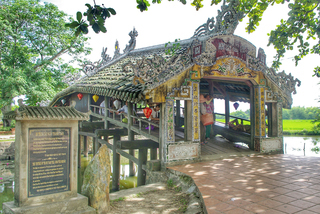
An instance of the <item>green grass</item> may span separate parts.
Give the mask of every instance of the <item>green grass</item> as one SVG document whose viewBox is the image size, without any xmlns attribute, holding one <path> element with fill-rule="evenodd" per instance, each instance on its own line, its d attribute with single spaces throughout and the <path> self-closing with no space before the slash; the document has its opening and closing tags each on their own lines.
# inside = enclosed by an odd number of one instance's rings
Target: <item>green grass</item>
<svg viewBox="0 0 320 214">
<path fill-rule="evenodd" d="M 310 122 L 313 120 L 283 120 L 283 130 L 286 131 L 290 131 L 295 130 L 293 131 L 308 130 L 313 130 L 313 128 L 315 125 L 315 124 Z"/>
</svg>

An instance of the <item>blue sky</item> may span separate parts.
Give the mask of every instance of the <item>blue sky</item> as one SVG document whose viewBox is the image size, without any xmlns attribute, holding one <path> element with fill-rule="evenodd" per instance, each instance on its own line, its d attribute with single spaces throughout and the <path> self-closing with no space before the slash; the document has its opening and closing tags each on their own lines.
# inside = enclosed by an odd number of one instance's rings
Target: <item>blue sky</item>
<svg viewBox="0 0 320 214">
<path fill-rule="evenodd" d="M 186 6 L 177 1 L 170 2 L 163 0 L 161 4 L 152 4 L 148 11 L 142 13 L 136 9 L 136 0 L 96 0 L 96 4 L 100 5 L 104 3 L 106 7 L 111 7 L 115 9 L 117 14 L 106 21 L 107 34 L 96 34 L 90 29 L 90 45 L 93 50 L 91 55 L 86 57 L 93 61 L 98 61 L 103 47 L 108 47 L 107 53 L 113 57 L 115 43 L 118 39 L 121 53 L 130 39 L 128 33 L 135 27 L 138 33 L 136 49 L 165 43 L 179 39 L 181 40 L 190 38 L 193 34 L 196 28 L 206 22 L 208 18 L 215 17 L 220 6 L 210 6 L 210 0 L 205 1 L 205 7 L 197 11 L 190 4 L 190 0 Z M 292 60 L 294 53 L 286 53 L 283 64 L 279 71 L 285 70 L 287 74 L 291 73 L 296 78 L 302 81 L 301 87 L 297 87 L 297 94 L 293 96 L 293 106 L 303 106 L 307 107 L 314 106 L 319 106 L 318 102 L 319 98 L 319 86 L 320 78 L 312 77 L 313 68 L 319 64 L 320 60 L 320 56 L 308 56 L 302 59 L 297 68 Z M 234 34 L 242 37 L 249 41 L 258 48 L 262 47 L 267 55 L 267 62 L 270 67 L 276 51 L 271 46 L 267 47 L 268 39 L 267 34 L 279 23 L 281 18 L 286 18 L 288 9 L 286 5 L 277 5 L 268 9 L 264 15 L 263 19 L 255 32 L 251 34 L 245 33 L 246 19 L 239 24 Z M 77 11 L 86 11 L 86 3 L 94 4 L 92 0 L 51 0 L 45 2 L 50 2 L 57 5 L 59 9 L 74 17 Z M 223 101 L 216 100 L 215 105 L 216 111 L 223 112 L 224 106 Z M 244 110 L 248 109 L 248 105 L 240 103 L 239 110 Z"/>
</svg>

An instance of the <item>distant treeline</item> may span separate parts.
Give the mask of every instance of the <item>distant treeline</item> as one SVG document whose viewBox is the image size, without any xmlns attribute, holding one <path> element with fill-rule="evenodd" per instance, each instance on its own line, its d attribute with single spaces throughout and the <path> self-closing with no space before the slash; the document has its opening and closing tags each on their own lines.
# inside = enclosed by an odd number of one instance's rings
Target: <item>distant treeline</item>
<svg viewBox="0 0 320 214">
<path fill-rule="evenodd" d="M 302 107 L 298 106 L 300 107 L 293 107 L 290 109 L 283 109 L 282 115 L 284 120 L 288 120 L 292 119 L 293 120 L 297 119 L 304 120 L 304 119 L 309 120 L 314 120 L 320 117 L 320 109 L 317 107 Z M 230 115 L 246 119 L 250 119 L 250 111 L 249 109 L 245 111 L 239 110 L 241 111 L 232 112 Z M 225 117 L 218 115 L 215 117 L 218 119 L 222 119 Z"/>
</svg>

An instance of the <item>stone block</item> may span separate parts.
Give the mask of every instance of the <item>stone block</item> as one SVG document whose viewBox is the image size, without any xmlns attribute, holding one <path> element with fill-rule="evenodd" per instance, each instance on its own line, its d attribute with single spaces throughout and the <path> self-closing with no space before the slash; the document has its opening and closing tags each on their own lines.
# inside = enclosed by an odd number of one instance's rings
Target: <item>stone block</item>
<svg viewBox="0 0 320 214">
<path fill-rule="evenodd" d="M 96 210 L 93 208 L 88 206 L 88 198 L 79 194 L 78 193 L 77 197 L 70 198 L 63 201 L 56 202 L 50 203 L 42 203 L 36 204 L 29 206 L 25 206 L 19 207 L 15 206 L 13 201 L 9 202 L 3 203 L 3 213 L 6 214 L 40 214 L 47 213 L 56 214 L 60 213 L 69 214 L 81 214 L 79 213 L 95 214 Z"/>
<path fill-rule="evenodd" d="M 160 160 L 151 160 L 147 162 L 147 169 L 150 171 L 160 171 L 161 169 L 161 164 Z"/>
</svg>

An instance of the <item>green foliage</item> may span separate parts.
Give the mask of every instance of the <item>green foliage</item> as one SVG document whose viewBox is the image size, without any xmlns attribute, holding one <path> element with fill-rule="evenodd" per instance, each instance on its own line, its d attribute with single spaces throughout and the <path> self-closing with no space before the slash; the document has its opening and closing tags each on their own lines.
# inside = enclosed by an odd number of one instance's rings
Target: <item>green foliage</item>
<svg viewBox="0 0 320 214">
<path fill-rule="evenodd" d="M 82 13 L 78 11 L 76 15 L 77 19 L 78 20 L 66 24 L 66 27 L 71 27 L 69 28 L 75 29 L 75 36 L 77 36 L 81 33 L 86 34 L 89 32 L 88 27 L 91 26 L 95 33 L 97 33 L 101 32 L 105 33 L 108 31 L 105 27 L 105 22 L 106 18 L 110 18 L 112 14 L 113 15 L 116 15 L 116 11 L 112 8 L 106 8 L 102 3 L 102 6 L 94 4 L 93 6 L 88 3 L 84 5 L 87 6 L 87 11 L 82 14 Z M 82 18 L 83 16 L 87 16 L 87 20 L 83 20 Z"/>
<path fill-rule="evenodd" d="M 174 184 L 172 179 L 169 179 L 167 182 L 167 186 L 170 188 L 174 187 Z"/>
<path fill-rule="evenodd" d="M 85 47 L 87 38 L 80 36 L 75 36 L 70 29 L 65 27 L 67 16 L 64 12 L 58 10 L 55 5 L 46 3 L 44 5 L 40 4 L 38 0 L 3 0 L 0 4 L 0 27 L 1 31 L 0 38 L 0 71 L 1 75 L 0 80 L 0 107 L 10 105 L 13 97 L 21 95 L 26 95 L 28 99 L 26 103 L 34 105 L 38 102 L 50 99 L 59 91 L 68 86 L 63 81 L 66 74 L 79 72 L 78 70 L 72 67 L 69 62 L 64 62 L 60 57 L 64 54 L 68 54 L 73 57 L 71 63 L 80 59 L 80 53 L 90 54 L 90 49 Z"/>
<path fill-rule="evenodd" d="M 300 119 L 301 120 L 314 120 L 319 117 L 320 113 L 320 111 L 318 107 L 303 107 L 297 106 L 299 107 L 293 107 L 290 109 L 283 109 L 283 119 L 287 120 L 291 119 L 292 120 Z"/>
<path fill-rule="evenodd" d="M 247 112 L 243 112 L 242 110 L 238 110 L 240 111 L 237 111 L 230 113 L 230 115 L 245 119 L 248 119 L 249 121 L 250 117 L 250 110 L 249 112 L 245 111 Z"/>
</svg>

